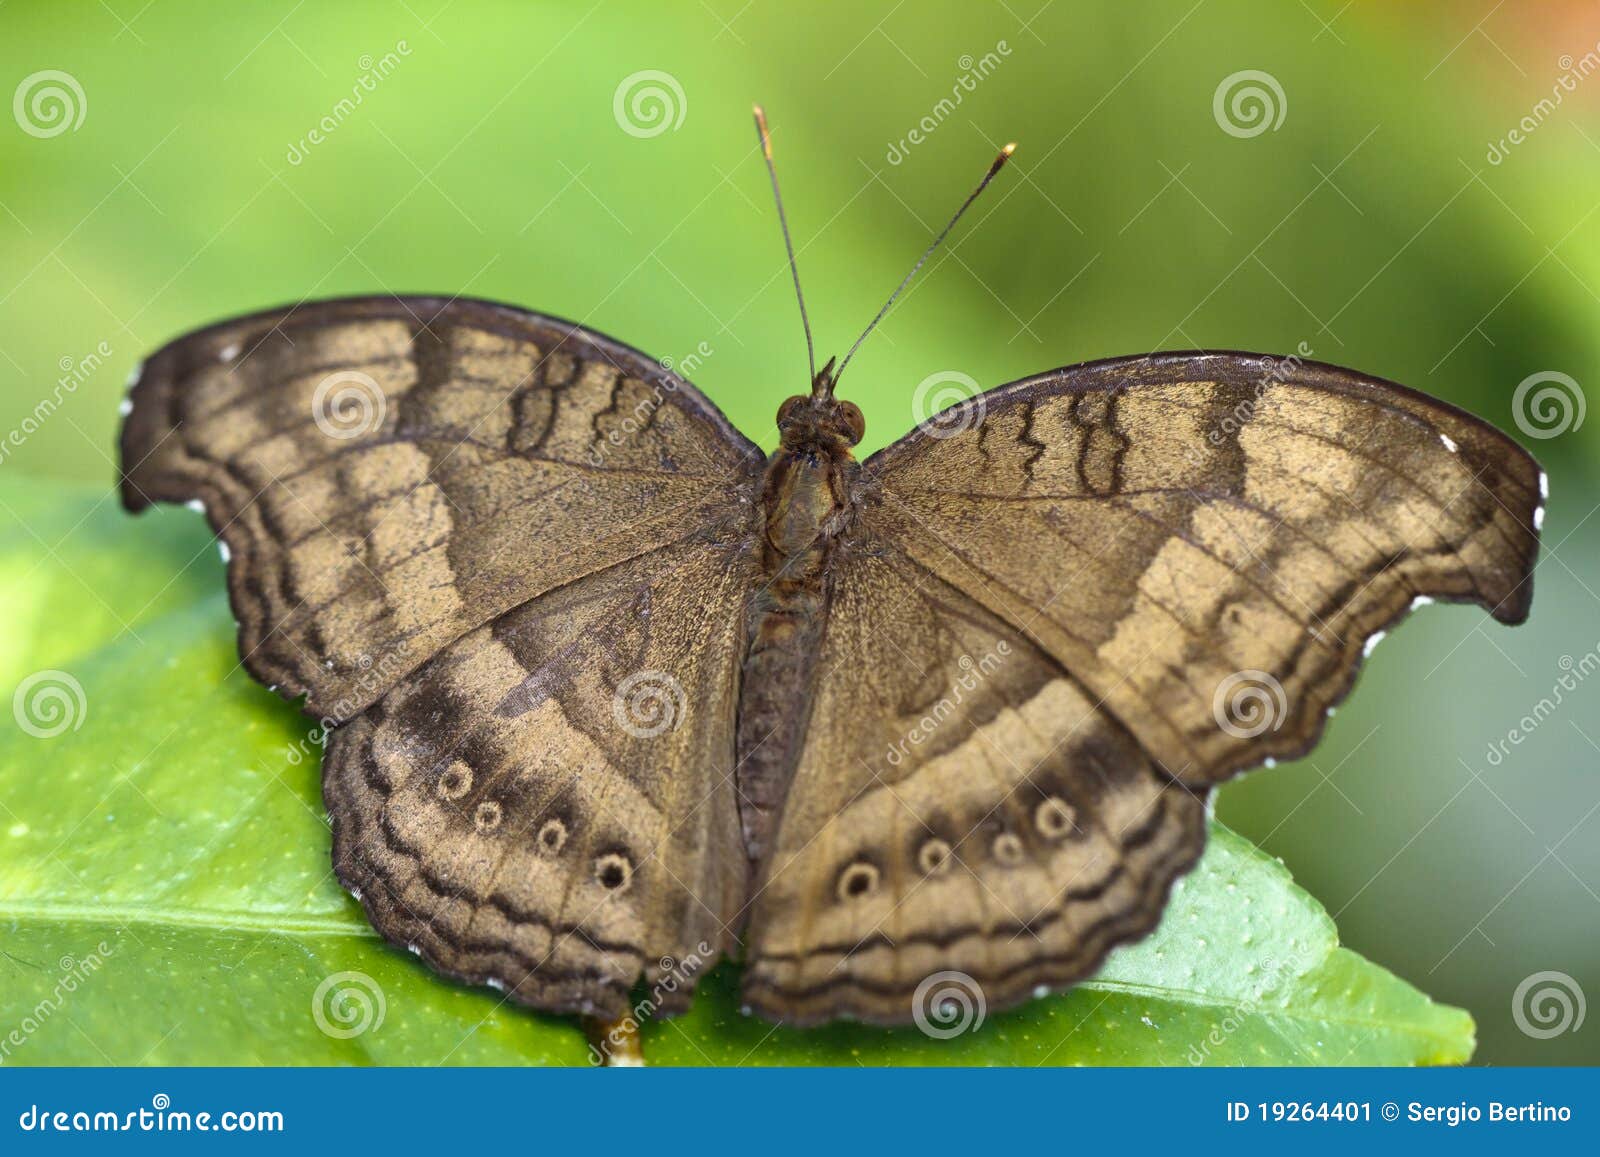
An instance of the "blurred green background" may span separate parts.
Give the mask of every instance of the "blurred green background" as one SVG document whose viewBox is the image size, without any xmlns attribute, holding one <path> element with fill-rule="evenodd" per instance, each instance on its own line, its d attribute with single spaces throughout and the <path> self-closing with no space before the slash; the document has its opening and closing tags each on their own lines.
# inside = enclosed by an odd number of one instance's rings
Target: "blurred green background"
<svg viewBox="0 0 1600 1157">
<path fill-rule="evenodd" d="M 866 410 L 870 451 L 908 428 L 917 383 L 952 369 L 988 386 L 1073 361 L 1164 348 L 1298 349 L 1451 399 L 1524 441 L 1551 473 L 1551 495 L 1532 621 L 1508 632 L 1474 609 L 1431 607 L 1384 645 L 1313 758 L 1224 788 L 1219 815 L 1275 854 L 1336 915 L 1345 943 L 1477 1018 L 1484 1064 L 1600 1062 L 1600 1022 L 1544 1039 L 1518 1030 L 1511 1002 L 1526 976 L 1555 970 L 1600 995 L 1600 677 L 1580 685 L 1503 757 L 1488 754 L 1600 641 L 1596 449 L 1600 426 L 1575 410 L 1600 377 L 1600 6 L 1219 2 L 1073 4 L 1035 0 L 901 4 L 589 3 L 32 3 L 0 5 L 0 90 L 20 93 L 0 131 L 0 432 L 18 431 L 70 364 L 109 351 L 41 427 L 5 445 L 0 470 L 110 485 L 122 379 L 143 355 L 180 332 L 223 316 L 310 297 L 389 291 L 481 295 L 575 319 L 681 365 L 750 436 L 770 447 L 776 403 L 805 384 L 804 348 L 748 109 L 759 98 L 769 113 L 821 356 L 843 351 L 1004 141 L 1020 142 L 1010 167 L 853 364 L 843 391 Z M 1517 385 L 1544 371 L 1569 375 L 1567 415 L 1517 417 Z M 74 126 L 60 130 L 27 102 L 44 69 L 71 75 Z M 1227 79 L 1247 69 L 1270 74 L 1268 124 L 1229 109 Z M 666 120 L 628 100 L 641 84 L 667 93 Z"/>
</svg>

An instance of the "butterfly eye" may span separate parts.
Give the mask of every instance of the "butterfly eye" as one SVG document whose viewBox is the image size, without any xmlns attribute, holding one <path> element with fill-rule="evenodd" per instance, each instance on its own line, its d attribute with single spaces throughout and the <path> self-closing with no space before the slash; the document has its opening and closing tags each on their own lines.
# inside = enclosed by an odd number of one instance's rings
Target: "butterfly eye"
<svg viewBox="0 0 1600 1157">
<path fill-rule="evenodd" d="M 851 445 L 858 443 L 864 435 L 865 429 L 864 415 L 856 405 L 848 401 L 842 401 L 838 403 L 840 416 L 849 435 L 849 440 Z"/>
<path fill-rule="evenodd" d="M 794 415 L 798 407 L 805 403 L 809 400 L 802 396 L 791 396 L 780 405 L 777 416 L 777 422 L 781 426 L 787 423 Z"/>
</svg>

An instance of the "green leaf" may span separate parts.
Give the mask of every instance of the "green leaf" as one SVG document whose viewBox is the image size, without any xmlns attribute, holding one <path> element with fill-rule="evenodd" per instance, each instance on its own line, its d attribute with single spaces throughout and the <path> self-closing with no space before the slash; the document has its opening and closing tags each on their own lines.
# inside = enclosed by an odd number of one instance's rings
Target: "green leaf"
<svg viewBox="0 0 1600 1157">
<path fill-rule="evenodd" d="M 584 1064 L 591 1055 L 574 1022 L 529 1013 L 488 990 L 449 984 L 380 940 L 332 876 L 311 721 L 250 680 L 240 667 L 219 561 L 198 516 L 170 507 L 133 521 L 105 494 L 7 478 L 0 486 L 0 589 L 8 614 L 4 693 L 25 689 L 0 737 L 0 1063 Z M 1280 865 L 1218 825 L 1200 867 L 1179 885 L 1158 933 L 1113 955 L 1100 976 L 1071 993 L 995 1014 L 950 1039 L 846 1024 L 797 1032 L 739 1015 L 736 968 L 724 964 L 706 976 L 692 1013 L 671 1022 L 644 1016 L 646 1055 L 659 1064 L 1395 1064 L 1464 1062 L 1473 1051 L 1473 1021 L 1338 945 L 1332 921 Z"/>
</svg>

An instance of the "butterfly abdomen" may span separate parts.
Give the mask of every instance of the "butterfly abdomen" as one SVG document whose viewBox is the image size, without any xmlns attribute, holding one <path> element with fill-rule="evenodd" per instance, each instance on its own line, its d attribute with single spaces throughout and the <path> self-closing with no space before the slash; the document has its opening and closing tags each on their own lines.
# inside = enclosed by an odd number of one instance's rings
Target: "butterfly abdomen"
<svg viewBox="0 0 1600 1157">
<path fill-rule="evenodd" d="M 740 689 L 736 759 L 742 832 L 749 861 L 758 866 L 766 856 L 789 787 L 809 716 L 819 650 L 829 602 L 828 576 L 838 537 L 849 523 L 857 465 L 846 446 L 831 439 L 782 445 L 770 460 L 764 485 L 760 580 L 746 607 L 747 648 Z"/>
</svg>

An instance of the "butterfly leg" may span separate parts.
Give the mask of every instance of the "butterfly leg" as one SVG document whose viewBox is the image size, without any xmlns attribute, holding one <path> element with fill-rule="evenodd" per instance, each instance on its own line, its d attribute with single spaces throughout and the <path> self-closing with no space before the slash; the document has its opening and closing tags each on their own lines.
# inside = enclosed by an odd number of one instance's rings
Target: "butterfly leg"
<svg viewBox="0 0 1600 1157">
<path fill-rule="evenodd" d="M 645 1065 L 639 1022 L 630 1014 L 616 1020 L 594 1017 L 582 1017 L 583 1026 L 589 1042 L 591 1064 L 600 1067 L 641 1067 Z"/>
</svg>

